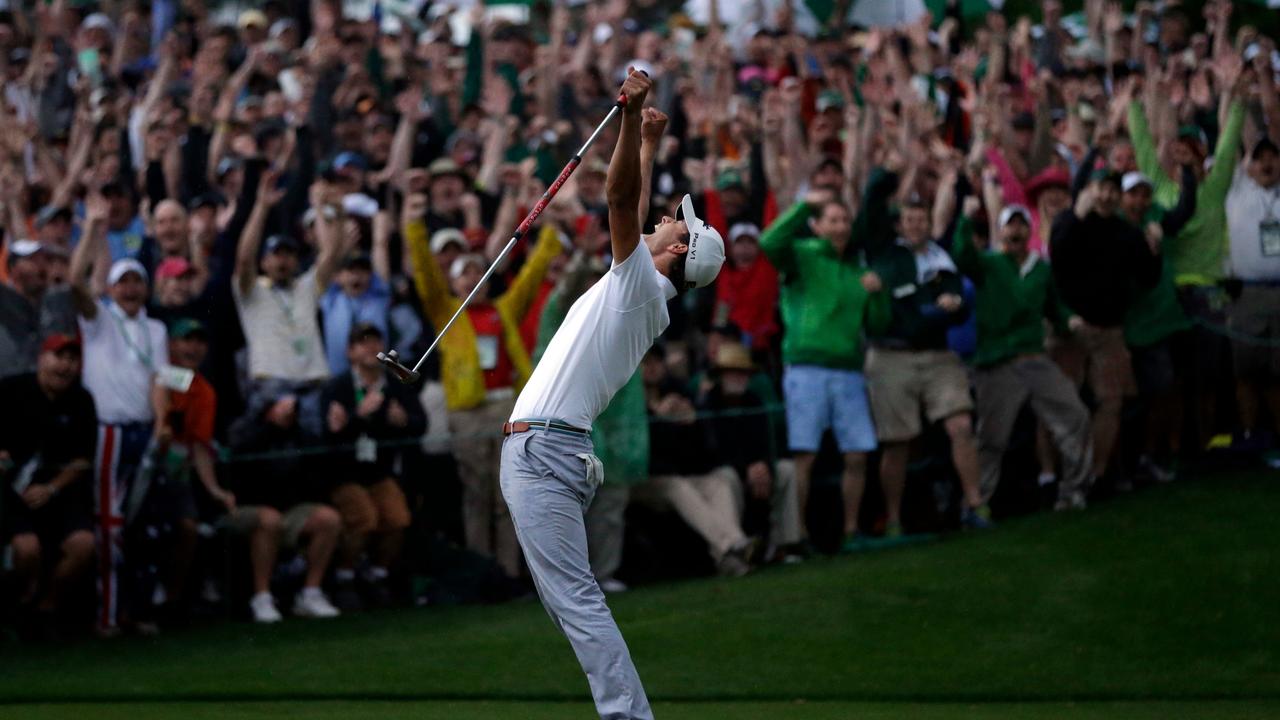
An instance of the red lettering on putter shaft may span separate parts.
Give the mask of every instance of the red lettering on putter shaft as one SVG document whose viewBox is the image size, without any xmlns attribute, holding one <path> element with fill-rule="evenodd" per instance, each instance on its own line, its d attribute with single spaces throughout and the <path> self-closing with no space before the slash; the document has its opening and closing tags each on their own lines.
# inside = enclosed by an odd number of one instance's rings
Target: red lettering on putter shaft
<svg viewBox="0 0 1280 720">
<path fill-rule="evenodd" d="M 551 186 L 547 189 L 517 229 L 515 235 L 516 239 L 522 238 L 529 228 L 542 212 L 576 168 L 581 163 L 581 157 L 575 155 L 563 169 Z"/>
</svg>

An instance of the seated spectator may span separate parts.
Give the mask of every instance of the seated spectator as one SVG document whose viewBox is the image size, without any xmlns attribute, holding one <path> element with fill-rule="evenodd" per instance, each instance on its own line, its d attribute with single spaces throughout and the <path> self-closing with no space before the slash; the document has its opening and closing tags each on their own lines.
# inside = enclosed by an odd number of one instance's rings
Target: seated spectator
<svg viewBox="0 0 1280 720">
<path fill-rule="evenodd" d="M 173 536 L 165 541 L 172 552 L 164 559 L 167 572 L 164 581 L 166 606 L 160 613 L 162 619 L 179 619 L 190 606 L 192 599 L 188 586 L 198 538 L 197 522 L 235 509 L 235 498 L 218 483 L 213 442 L 217 402 L 215 390 L 199 370 L 209 351 L 208 332 L 199 321 L 183 317 L 175 322 L 169 332 L 169 355 L 171 366 L 157 391 L 158 396 L 155 446 L 161 458 L 151 476 L 145 499 L 174 527 Z"/>
<path fill-rule="evenodd" d="M 26 632 L 39 635 L 54 631 L 54 612 L 64 606 L 71 590 L 88 576 L 94 551 L 92 524 L 92 489 L 89 476 L 97 433 L 97 421 L 92 396 L 80 385 L 81 344 L 73 335 L 51 334 L 42 343 L 35 373 L 15 375 L 0 381 L 0 406 L 8 410 L 0 415 L 0 492 L 8 496 L 3 501 L 8 538 L 1 538 L 12 550 L 12 569 L 17 581 L 19 611 L 29 616 L 22 622 Z"/>
<path fill-rule="evenodd" d="M 756 545 L 742 530 L 740 519 L 743 508 L 743 495 L 739 477 L 732 467 L 713 455 L 707 425 L 697 419 L 693 404 L 673 379 L 668 377 L 663 352 L 656 346 L 645 356 L 641 366 L 650 424 L 650 481 L 634 489 L 633 499 L 659 509 L 672 508 L 705 542 L 719 573 L 726 576 L 741 576 L 749 573 Z"/>
<path fill-rule="evenodd" d="M 49 272 L 50 250 L 37 241 L 18 240 L 10 243 L 7 249 L 7 282 L 0 282 L 0 377 L 31 372 L 35 369 L 43 337 L 54 332 L 75 334 L 75 312 L 68 289 L 51 287 Z"/>
<path fill-rule="evenodd" d="M 230 447 L 235 454 L 256 454 L 256 459 L 244 462 L 226 477 L 234 498 L 234 507 L 222 521 L 224 528 L 249 538 L 254 587 L 250 605 L 255 622 L 272 623 L 282 620 L 269 585 L 280 548 L 301 553 L 307 565 L 302 587 L 294 598 L 293 613 L 301 617 L 330 618 L 340 614 L 320 588 L 342 531 L 342 518 L 334 508 L 320 503 L 330 483 L 314 473 L 315 467 L 306 451 L 315 439 L 300 427 L 300 403 L 297 396 L 284 392 L 276 396 L 260 392 L 251 399 L 247 413 L 232 424 L 229 430 Z"/>
<path fill-rule="evenodd" d="M 376 356 L 386 348 L 382 331 L 371 323 L 359 323 L 351 330 L 346 347 L 351 369 L 334 377 L 321 395 L 326 414 L 326 439 L 335 449 L 326 465 L 339 482 L 329 497 L 343 519 L 344 535 L 334 573 L 339 587 L 334 598 L 342 609 L 357 609 L 361 601 L 354 588 L 355 568 L 372 536 L 376 536 L 364 575 L 377 604 L 384 604 L 390 596 L 386 586 L 388 571 L 399 555 L 404 531 L 410 523 L 410 513 L 395 470 L 403 449 L 394 443 L 422 436 L 426 430 L 426 416 L 413 388 L 390 378 Z"/>
<path fill-rule="evenodd" d="M 1083 509 L 1092 476 L 1092 453 L 1088 412 L 1071 382 L 1045 354 L 1044 319 L 1049 319 L 1064 331 L 1069 323 L 1079 323 L 1058 299 L 1049 265 L 1028 249 L 1031 215 L 1025 208 L 1011 204 L 999 213 L 997 225 L 1004 250 L 980 252 L 973 243 L 973 223 L 982 205 L 976 197 L 967 197 L 951 250 L 959 270 L 971 278 L 977 289 L 978 347 L 974 357 L 978 424 L 977 431 L 984 503 L 989 501 L 999 484 L 1004 453 L 1019 412 L 1027 401 L 1061 453 L 1064 471 L 1056 507 L 1060 509 Z M 993 198 L 992 207 L 997 207 L 999 190 L 988 175 L 986 193 Z"/>
<path fill-rule="evenodd" d="M 825 432 L 832 430 L 845 463 L 841 485 L 844 497 L 843 530 L 850 550 L 858 541 L 858 518 L 865 481 L 866 454 L 877 447 L 863 373 L 863 330 L 878 334 L 889 320 L 889 303 L 876 278 L 860 263 L 850 241 L 852 222 L 849 210 L 826 190 L 816 191 L 783 213 L 764 233 L 760 244 L 782 276 L 783 356 L 785 367 L 783 382 L 790 447 L 795 456 L 800 513 L 804 518 L 813 464 Z"/>
<path fill-rule="evenodd" d="M 526 262 L 505 292 L 490 299 L 488 281 L 439 345 L 442 376 L 454 438 L 453 447 L 463 487 L 463 520 L 468 550 L 493 557 L 511 578 L 521 574 L 520 552 L 505 502 L 498 488 L 499 456 L 503 438 L 493 431 L 509 419 L 516 396 L 530 376 L 531 364 L 518 329 L 553 258 L 563 250 L 559 234 L 552 225 L 542 225 L 537 233 L 538 240 Z M 462 255 L 449 267 L 448 281 L 430 252 L 425 198 L 411 195 L 406 201 L 403 216 L 403 235 L 412 255 L 415 282 L 426 318 L 438 329 L 443 328 L 485 274 L 487 264 L 481 255 Z"/>
<path fill-rule="evenodd" d="M 708 413 L 712 439 L 718 457 L 729 464 L 746 486 L 747 508 L 762 507 L 766 510 L 769 551 L 763 556 L 767 559 L 799 558 L 804 537 L 796 492 L 794 461 L 779 458 L 772 425 L 764 402 L 749 390 L 750 380 L 758 372 L 746 348 L 737 342 L 720 344 L 712 365 L 714 385 L 697 406 L 699 411 Z"/>
<path fill-rule="evenodd" d="M 298 275 L 300 244 L 291 235 L 274 235 L 261 242 L 268 212 L 285 194 L 276 187 L 276 173 L 266 172 L 260 182 L 257 197 L 238 247 L 233 282 L 233 295 L 244 330 L 248 351 L 248 367 L 251 385 L 249 404 L 254 405 L 253 396 L 277 397 L 285 393 L 295 397 L 300 406 L 298 415 L 305 431 L 318 440 L 323 435 L 319 397 L 321 386 L 329 375 L 316 314 L 319 296 L 327 289 L 341 259 L 338 234 L 343 219 L 341 199 L 322 182 L 315 185 L 313 193 L 321 208 L 316 221 L 320 250 L 315 265 Z"/>
</svg>

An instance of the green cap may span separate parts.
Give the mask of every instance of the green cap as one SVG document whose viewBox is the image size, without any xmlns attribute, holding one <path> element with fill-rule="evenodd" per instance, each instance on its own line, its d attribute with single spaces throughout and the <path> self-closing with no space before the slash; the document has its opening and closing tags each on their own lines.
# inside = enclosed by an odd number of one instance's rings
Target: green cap
<svg viewBox="0 0 1280 720">
<path fill-rule="evenodd" d="M 716 190 L 721 191 L 733 188 L 746 188 L 740 171 L 734 168 L 729 168 L 720 172 L 716 180 Z"/>
<path fill-rule="evenodd" d="M 200 321 L 190 318 L 182 318 L 175 321 L 171 327 L 169 336 L 173 339 L 185 339 L 196 336 L 208 340 L 208 334 L 206 328 Z"/>
</svg>

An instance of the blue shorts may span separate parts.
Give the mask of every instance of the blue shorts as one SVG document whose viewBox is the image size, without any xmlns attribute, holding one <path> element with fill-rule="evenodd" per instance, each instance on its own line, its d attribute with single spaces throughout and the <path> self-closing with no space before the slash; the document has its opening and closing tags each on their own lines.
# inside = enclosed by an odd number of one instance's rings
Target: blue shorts
<svg viewBox="0 0 1280 720">
<path fill-rule="evenodd" d="M 789 445 L 792 452 L 818 452 L 825 429 L 832 429 L 840 452 L 869 452 L 877 448 L 876 434 L 870 411 L 864 376 L 858 371 L 833 369 L 808 365 L 787 365 L 784 371 L 783 382 Z"/>
</svg>

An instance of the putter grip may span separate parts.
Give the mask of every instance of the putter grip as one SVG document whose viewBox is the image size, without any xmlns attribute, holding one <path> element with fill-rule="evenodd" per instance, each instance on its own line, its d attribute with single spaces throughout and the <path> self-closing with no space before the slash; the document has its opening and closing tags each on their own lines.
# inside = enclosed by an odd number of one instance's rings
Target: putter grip
<svg viewBox="0 0 1280 720">
<path fill-rule="evenodd" d="M 624 94 L 620 93 L 616 101 L 616 106 L 620 109 L 624 109 L 628 102 L 628 97 Z M 649 78 L 649 75 L 646 71 L 642 70 L 636 71 L 639 72 Z"/>
</svg>

